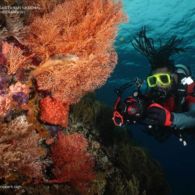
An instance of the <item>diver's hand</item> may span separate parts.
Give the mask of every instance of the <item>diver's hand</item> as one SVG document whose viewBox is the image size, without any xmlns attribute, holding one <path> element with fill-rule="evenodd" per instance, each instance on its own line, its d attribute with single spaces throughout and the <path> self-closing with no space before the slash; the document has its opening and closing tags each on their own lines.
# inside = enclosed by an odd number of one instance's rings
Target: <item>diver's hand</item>
<svg viewBox="0 0 195 195">
<path fill-rule="evenodd" d="M 173 116 L 170 111 L 165 108 L 159 104 L 155 103 L 152 104 L 148 107 L 146 112 L 144 121 L 143 122 L 149 125 L 155 125 L 166 126 L 168 127 L 172 125 L 173 117 Z"/>
</svg>

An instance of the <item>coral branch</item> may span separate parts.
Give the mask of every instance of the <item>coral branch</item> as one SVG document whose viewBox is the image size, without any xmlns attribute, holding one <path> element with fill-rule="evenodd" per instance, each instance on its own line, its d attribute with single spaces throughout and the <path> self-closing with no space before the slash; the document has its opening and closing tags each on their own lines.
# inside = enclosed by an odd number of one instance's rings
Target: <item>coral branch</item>
<svg viewBox="0 0 195 195">
<path fill-rule="evenodd" d="M 4 42 L 2 48 L 3 53 L 5 56 L 7 60 L 7 64 L 6 64 L 8 68 L 8 74 L 15 74 L 19 68 L 24 67 L 29 59 L 29 58 L 24 56 L 23 53 L 23 51 L 19 48 L 16 47 L 11 44 L 9 44 L 6 42 Z"/>
</svg>

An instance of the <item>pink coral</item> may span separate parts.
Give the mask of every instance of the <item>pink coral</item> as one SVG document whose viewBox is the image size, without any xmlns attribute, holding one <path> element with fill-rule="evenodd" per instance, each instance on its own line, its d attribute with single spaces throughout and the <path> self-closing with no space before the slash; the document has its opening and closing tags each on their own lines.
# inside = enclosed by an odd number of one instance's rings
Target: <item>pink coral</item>
<svg viewBox="0 0 195 195">
<path fill-rule="evenodd" d="M 91 181 L 95 178 L 95 175 L 93 171 L 94 163 L 94 161 L 92 157 L 87 151 L 88 143 L 85 137 L 81 134 L 76 134 L 78 133 L 67 135 L 66 135 L 59 131 L 57 143 L 53 144 L 51 149 L 52 153 L 52 157 L 54 165 L 54 171 L 53 171 L 56 178 L 56 179 L 49 181 L 52 182 L 56 182 L 61 183 L 66 182 L 70 182 L 81 190 L 86 187 L 89 183 Z"/>
<path fill-rule="evenodd" d="M 19 82 L 18 82 L 14 84 L 9 86 L 9 89 L 6 94 L 0 95 L 0 117 L 4 117 L 12 107 L 13 105 L 13 95 L 19 92 L 21 92 L 27 95 L 29 94 L 29 87 L 26 85 Z"/>
<path fill-rule="evenodd" d="M 20 83 L 22 82 L 18 82 L 12 85 L 10 85 L 9 90 L 10 95 L 12 95 L 19 92 L 23 92 L 25 94 L 29 94 L 29 87 L 25 84 Z"/>
</svg>

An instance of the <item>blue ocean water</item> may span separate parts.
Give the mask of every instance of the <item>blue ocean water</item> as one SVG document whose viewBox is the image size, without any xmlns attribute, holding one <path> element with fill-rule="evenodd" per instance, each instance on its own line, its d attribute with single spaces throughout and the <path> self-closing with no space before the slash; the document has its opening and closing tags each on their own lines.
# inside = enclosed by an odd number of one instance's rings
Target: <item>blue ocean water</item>
<svg viewBox="0 0 195 195">
<path fill-rule="evenodd" d="M 128 16 L 129 21 L 126 23 L 121 25 L 115 45 L 119 57 L 117 65 L 113 73 L 106 83 L 101 89 L 97 90 L 97 95 L 98 99 L 110 105 L 112 105 L 116 97 L 113 91 L 114 88 L 136 77 L 145 78 L 149 71 L 149 66 L 147 60 L 136 51 L 132 47 L 130 42 L 133 37 L 140 29 L 144 25 L 148 26 L 150 36 L 154 38 L 161 38 L 166 39 L 173 35 L 176 35 L 184 39 L 183 46 L 187 48 L 185 53 L 174 57 L 176 63 L 182 63 L 191 67 L 192 73 L 195 77 L 195 1 L 189 0 L 123 0 L 124 11 Z M 159 161 L 166 174 L 169 183 L 172 189 L 172 195 L 195 195 L 195 139 L 193 138 L 189 141 L 188 145 L 185 147 L 173 136 L 166 141 L 167 142 L 160 143 L 150 136 L 142 132 L 139 127 L 131 127 L 135 139 L 150 152 L 153 158 Z"/>
</svg>

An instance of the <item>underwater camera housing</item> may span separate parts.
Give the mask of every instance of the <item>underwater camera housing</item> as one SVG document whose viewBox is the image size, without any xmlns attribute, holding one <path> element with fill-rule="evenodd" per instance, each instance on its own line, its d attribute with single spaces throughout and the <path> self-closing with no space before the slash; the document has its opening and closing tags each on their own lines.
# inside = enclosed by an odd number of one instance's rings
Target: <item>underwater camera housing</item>
<svg viewBox="0 0 195 195">
<path fill-rule="evenodd" d="M 140 119 L 143 113 L 143 103 L 141 99 L 139 98 L 140 94 L 139 93 L 139 89 L 142 83 L 142 82 L 140 79 L 136 78 L 136 79 L 129 82 L 121 86 L 120 88 L 114 90 L 117 95 L 118 96 L 116 102 L 115 100 L 114 108 L 113 117 L 112 119 L 115 125 L 118 126 L 122 126 L 126 124 L 127 123 L 136 123 L 136 121 Z M 124 92 L 126 90 L 133 87 L 135 88 L 135 90 L 131 96 L 130 96 L 123 101 L 122 99 L 122 95 Z"/>
</svg>

